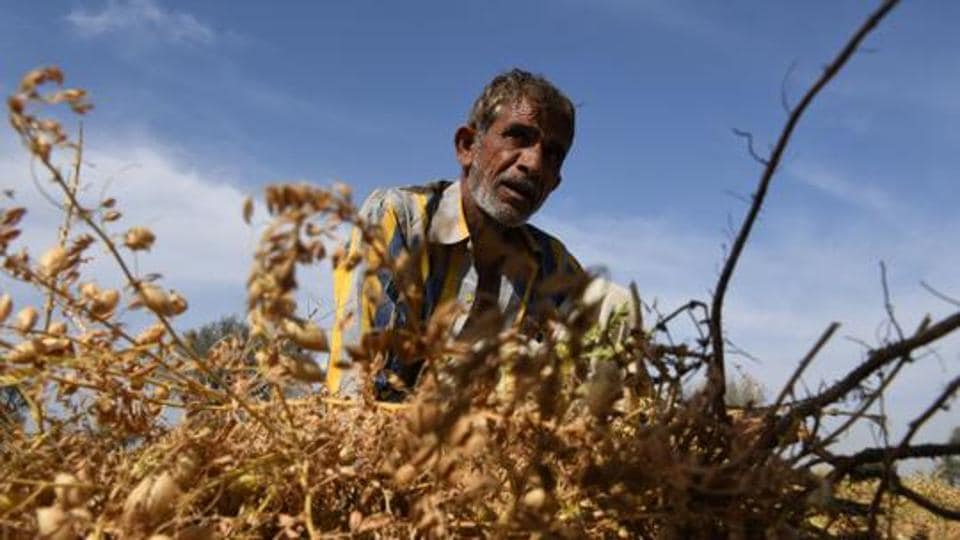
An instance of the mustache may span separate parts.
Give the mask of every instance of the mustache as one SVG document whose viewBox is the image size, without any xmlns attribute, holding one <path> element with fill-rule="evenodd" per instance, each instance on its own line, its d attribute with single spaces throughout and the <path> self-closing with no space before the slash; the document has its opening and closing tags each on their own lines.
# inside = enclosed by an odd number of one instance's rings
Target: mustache
<svg viewBox="0 0 960 540">
<path fill-rule="evenodd" d="M 497 178 L 497 184 L 504 184 L 526 196 L 533 201 L 539 201 L 542 195 L 539 182 L 528 176 L 516 176 L 504 175 Z"/>
</svg>

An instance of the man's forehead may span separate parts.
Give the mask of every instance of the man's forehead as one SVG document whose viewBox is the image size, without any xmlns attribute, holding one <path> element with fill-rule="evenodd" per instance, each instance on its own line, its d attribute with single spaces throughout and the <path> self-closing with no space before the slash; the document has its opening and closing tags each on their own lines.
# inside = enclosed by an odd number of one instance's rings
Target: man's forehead
<svg viewBox="0 0 960 540">
<path fill-rule="evenodd" d="M 570 114 L 555 106 L 550 106 L 531 97 L 524 96 L 498 105 L 495 110 L 495 119 L 494 123 L 501 122 L 529 121 L 559 137 L 565 137 L 572 140 L 572 128 Z"/>
</svg>

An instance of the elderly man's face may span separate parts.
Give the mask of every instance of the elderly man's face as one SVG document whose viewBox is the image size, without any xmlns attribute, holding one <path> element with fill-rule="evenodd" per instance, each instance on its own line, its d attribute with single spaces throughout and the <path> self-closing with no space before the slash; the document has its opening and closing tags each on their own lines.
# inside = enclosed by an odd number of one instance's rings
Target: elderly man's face
<svg viewBox="0 0 960 540">
<path fill-rule="evenodd" d="M 469 162 L 469 170 L 466 180 L 469 191 L 477 206 L 485 213 L 503 226 L 514 227 L 523 224 L 543 203 L 560 182 L 560 168 L 572 142 L 572 127 L 568 118 L 559 112 L 547 109 L 528 99 L 523 99 L 515 103 L 503 106 L 494 122 L 473 146 Z"/>
</svg>

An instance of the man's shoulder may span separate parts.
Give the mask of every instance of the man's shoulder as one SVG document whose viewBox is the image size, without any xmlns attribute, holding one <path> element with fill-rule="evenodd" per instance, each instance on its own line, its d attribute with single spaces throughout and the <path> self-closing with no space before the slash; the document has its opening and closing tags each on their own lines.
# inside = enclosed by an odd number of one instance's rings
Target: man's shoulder
<svg viewBox="0 0 960 540">
<path fill-rule="evenodd" d="M 360 213 L 365 220 L 381 224 L 399 232 L 407 241 L 416 243 L 426 233 L 445 191 L 453 183 L 449 180 L 441 179 L 422 184 L 380 188 L 374 190 L 363 203 Z"/>
<path fill-rule="evenodd" d="M 384 208 L 388 207 L 395 212 L 402 212 L 406 214 L 415 213 L 422 210 L 424 201 L 439 196 L 452 182 L 443 179 L 420 184 L 378 188 L 374 189 L 363 204 L 363 208 Z"/>
<path fill-rule="evenodd" d="M 582 271 L 581 265 L 567 248 L 564 243 L 555 236 L 534 225 L 528 223 L 524 226 L 535 247 L 541 253 L 541 263 L 544 268 L 545 274 L 551 274 L 555 272 L 569 273 Z"/>
<path fill-rule="evenodd" d="M 452 184 L 452 181 L 445 179 L 438 179 L 422 184 L 409 185 L 393 188 L 395 190 L 408 197 L 413 197 L 427 195 L 440 195 L 446 188 Z"/>
</svg>

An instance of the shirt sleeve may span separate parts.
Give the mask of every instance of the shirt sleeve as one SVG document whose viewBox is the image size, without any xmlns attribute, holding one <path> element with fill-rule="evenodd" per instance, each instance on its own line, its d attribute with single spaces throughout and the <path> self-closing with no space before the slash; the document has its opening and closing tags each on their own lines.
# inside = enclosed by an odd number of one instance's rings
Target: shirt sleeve
<svg viewBox="0 0 960 540">
<path fill-rule="evenodd" d="M 386 190 L 375 190 L 361 206 L 359 214 L 364 223 L 378 225 L 383 235 L 384 245 L 370 246 L 365 242 L 359 229 L 354 227 L 345 249 L 346 256 L 342 257 L 334 269 L 333 277 L 335 314 L 330 343 L 330 352 L 326 380 L 326 386 L 331 393 L 343 396 L 354 396 L 359 394 L 359 366 L 351 360 L 346 352 L 346 347 L 359 344 L 362 335 L 372 329 L 391 327 L 398 312 L 397 296 L 389 290 L 393 285 L 393 280 L 386 270 L 370 270 L 379 268 L 381 255 L 396 256 L 404 245 L 403 232 L 398 219 L 398 201 Z"/>
</svg>

